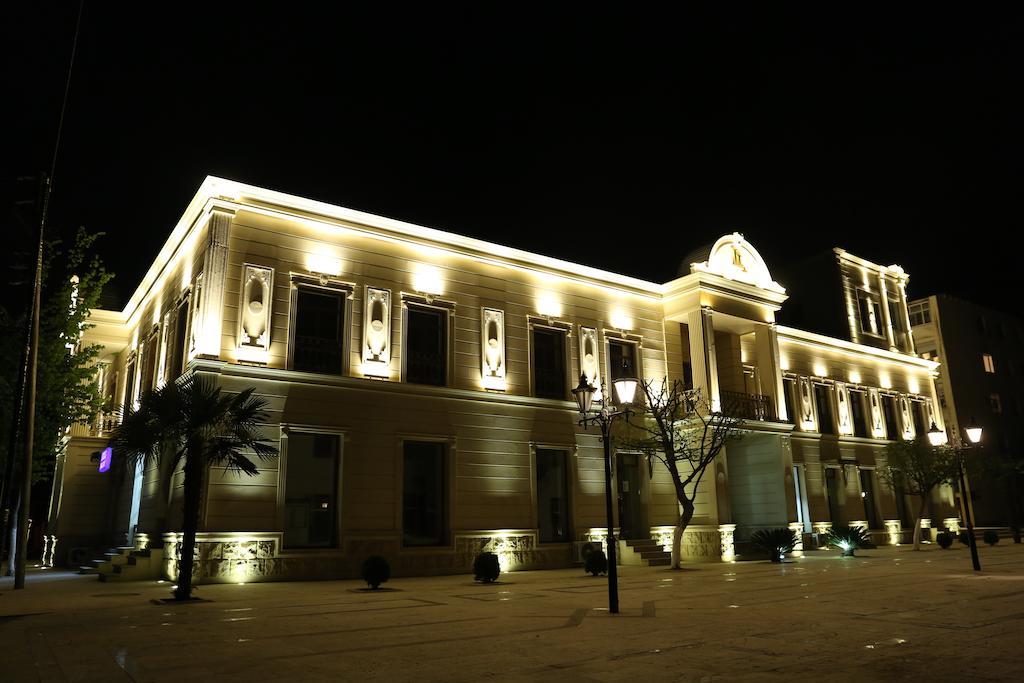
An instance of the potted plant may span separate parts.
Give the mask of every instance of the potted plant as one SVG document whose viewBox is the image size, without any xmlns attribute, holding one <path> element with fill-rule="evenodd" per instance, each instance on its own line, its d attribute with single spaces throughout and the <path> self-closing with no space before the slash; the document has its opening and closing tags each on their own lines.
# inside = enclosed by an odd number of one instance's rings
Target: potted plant
<svg viewBox="0 0 1024 683">
<path fill-rule="evenodd" d="M 772 563 L 781 563 L 787 553 L 791 552 L 797 544 L 796 532 L 788 528 L 776 528 L 772 529 L 761 529 L 752 534 L 751 541 L 756 547 L 767 554 Z"/>
<path fill-rule="evenodd" d="M 842 557 L 851 557 L 855 556 L 855 549 L 865 547 L 869 542 L 869 538 L 867 530 L 859 526 L 857 527 L 835 527 L 831 529 L 827 535 L 826 540 L 827 544 L 842 549 Z"/>
<path fill-rule="evenodd" d="M 950 533 L 946 532 L 940 532 L 936 537 L 936 541 L 942 549 L 948 549 L 952 545 L 953 541 L 953 537 Z"/>
<path fill-rule="evenodd" d="M 604 551 L 599 549 L 595 549 L 586 556 L 584 564 L 584 568 L 586 572 L 595 576 L 608 572 L 608 562 Z"/>
<path fill-rule="evenodd" d="M 999 541 L 999 537 L 997 532 L 993 529 L 989 529 L 984 532 L 983 537 L 984 542 L 990 546 L 996 545 Z"/>
</svg>

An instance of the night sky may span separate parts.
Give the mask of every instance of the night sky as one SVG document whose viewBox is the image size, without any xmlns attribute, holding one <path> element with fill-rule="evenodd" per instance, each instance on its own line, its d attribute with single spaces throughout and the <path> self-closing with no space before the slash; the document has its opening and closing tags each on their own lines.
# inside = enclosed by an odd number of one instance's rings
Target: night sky
<svg viewBox="0 0 1024 683">
<path fill-rule="evenodd" d="M 658 281 L 672 279 L 684 254 L 734 229 L 744 233 L 773 265 L 839 246 L 879 263 L 901 263 L 911 274 L 911 297 L 946 292 L 1021 314 L 1019 267 L 1006 260 L 1008 236 L 1020 228 L 1022 173 L 1022 16 L 1007 7 L 921 5 L 918 11 L 845 4 L 850 13 L 793 4 L 747 15 L 726 2 L 719 13 L 654 14 L 633 3 L 595 3 L 557 10 L 505 3 L 508 13 L 484 7 L 442 9 L 438 3 L 342 13 L 300 8 L 306 3 L 274 3 L 272 11 L 217 3 L 144 5 L 87 1 L 52 201 L 52 225 L 60 232 L 82 225 L 109 233 L 102 250 L 124 300 L 134 288 L 205 175 L 217 175 Z M 9 206 L 16 176 L 48 169 L 77 8 L 75 1 L 7 7 L 7 128 L 2 200 Z"/>
</svg>

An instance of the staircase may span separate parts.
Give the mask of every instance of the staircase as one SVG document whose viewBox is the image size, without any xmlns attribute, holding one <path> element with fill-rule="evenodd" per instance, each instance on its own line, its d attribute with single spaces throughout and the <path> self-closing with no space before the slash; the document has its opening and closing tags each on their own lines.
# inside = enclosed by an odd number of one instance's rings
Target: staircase
<svg viewBox="0 0 1024 683">
<path fill-rule="evenodd" d="M 103 559 L 93 559 L 90 565 L 84 565 L 79 568 L 79 574 L 97 574 L 100 582 L 154 579 L 160 577 L 163 554 L 163 550 L 135 550 L 131 545 L 107 549 L 103 554 Z"/>
<path fill-rule="evenodd" d="M 671 555 L 653 540 L 649 539 L 630 539 L 619 542 L 619 562 L 623 565 L 654 566 L 671 566 Z"/>
</svg>

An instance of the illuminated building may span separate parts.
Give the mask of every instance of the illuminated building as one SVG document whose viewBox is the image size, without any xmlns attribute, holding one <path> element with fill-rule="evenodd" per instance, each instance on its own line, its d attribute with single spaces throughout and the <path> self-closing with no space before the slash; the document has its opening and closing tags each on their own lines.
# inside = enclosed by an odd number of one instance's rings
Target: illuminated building
<svg viewBox="0 0 1024 683">
<path fill-rule="evenodd" d="M 569 391 L 583 370 L 594 384 L 607 383 L 626 367 L 647 380 L 680 380 L 745 416 L 746 437 L 731 445 L 702 483 L 695 517 L 684 538 L 684 560 L 726 560 L 758 528 L 788 526 L 799 529 L 806 544 L 831 523 L 868 525 L 881 543 L 899 536 L 900 507 L 874 474 L 888 438 L 913 436 L 942 415 L 933 411 L 935 363 L 915 356 L 909 334 L 892 345 L 832 337 L 777 324 L 776 316 L 789 297 L 753 246 L 737 233 L 725 235 L 685 267 L 681 278 L 659 284 L 238 183 L 208 177 L 123 311 L 95 311 L 86 338 L 105 344 L 101 381 L 113 404 L 135 402 L 141 392 L 189 372 L 206 373 L 230 392 L 253 386 L 269 401 L 268 435 L 280 444 L 281 456 L 253 477 L 215 470 L 207 478 L 199 537 L 199 578 L 226 581 L 355 575 L 367 554 L 386 555 L 397 574 L 463 572 L 481 549 L 495 549 L 506 568 L 568 566 L 583 540 L 600 540 L 604 519 L 602 447 L 595 432 L 582 430 Z M 60 463 L 49 528 L 59 562 L 75 546 L 126 542 L 137 545 L 178 542 L 182 476 L 151 464 L 118 480 L 87 462 L 114 421 L 78 426 Z M 648 539 L 663 545 L 679 513 L 672 486 L 660 465 L 649 471 L 640 454 L 618 452 L 615 465 L 623 562 L 642 562 L 627 542 Z M 873 333 L 888 329 L 886 306 L 875 313 Z"/>
</svg>

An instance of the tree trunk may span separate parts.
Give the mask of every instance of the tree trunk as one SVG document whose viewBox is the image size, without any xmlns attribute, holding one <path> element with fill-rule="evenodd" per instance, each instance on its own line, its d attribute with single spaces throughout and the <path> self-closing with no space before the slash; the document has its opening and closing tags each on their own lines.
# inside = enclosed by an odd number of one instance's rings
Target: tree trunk
<svg viewBox="0 0 1024 683">
<path fill-rule="evenodd" d="M 921 520 L 928 500 L 927 496 L 921 496 L 921 500 L 915 520 L 915 524 L 913 536 L 913 548 L 915 551 L 920 550 L 921 532 Z"/>
<path fill-rule="evenodd" d="M 186 460 L 184 472 L 183 531 L 175 599 L 180 600 L 187 600 L 191 597 L 194 559 L 197 532 L 200 514 L 204 469 L 199 457 L 191 454 Z"/>
<path fill-rule="evenodd" d="M 693 517 L 695 508 L 693 502 L 686 498 L 680 502 L 683 509 L 682 513 L 673 532 L 673 540 L 671 556 L 671 569 L 681 569 L 681 546 L 684 532 Z"/>
</svg>

